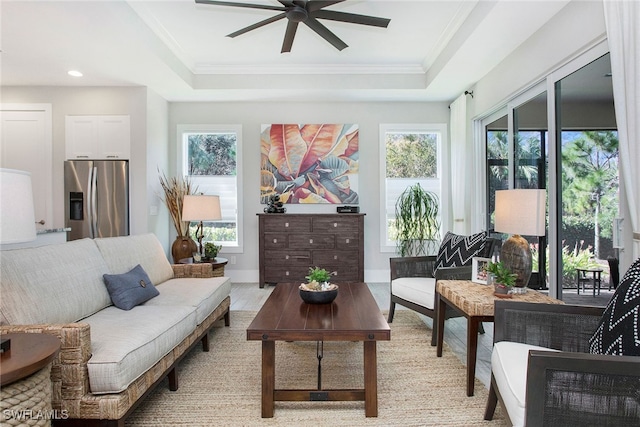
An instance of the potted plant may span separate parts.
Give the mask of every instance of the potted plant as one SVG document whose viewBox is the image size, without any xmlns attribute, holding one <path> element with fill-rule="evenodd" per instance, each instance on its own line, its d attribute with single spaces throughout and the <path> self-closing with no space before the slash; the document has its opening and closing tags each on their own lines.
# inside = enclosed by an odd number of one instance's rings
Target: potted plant
<svg viewBox="0 0 640 427">
<path fill-rule="evenodd" d="M 439 197 L 434 193 L 423 189 L 417 182 L 406 189 L 398 198 L 395 208 L 395 221 L 397 248 L 400 257 L 426 255 L 438 248 L 440 225 L 438 217 L 439 211 Z"/>
<path fill-rule="evenodd" d="M 159 177 L 164 196 L 163 201 L 168 209 L 177 234 L 176 240 L 173 242 L 171 250 L 173 259 L 176 264 L 181 259 L 191 257 L 194 252 L 197 252 L 197 245 L 189 235 L 189 221 L 182 221 L 182 209 L 184 197 L 186 195 L 194 194 L 197 189 L 193 187 L 191 182 L 188 177 L 168 178 L 163 172 Z"/>
<path fill-rule="evenodd" d="M 503 296 L 510 295 L 509 292 L 516 282 L 517 274 L 512 273 L 502 262 L 489 262 L 486 266 L 486 270 L 489 275 L 488 282 L 493 282 L 494 286 L 494 292 L 496 296 Z"/>
<path fill-rule="evenodd" d="M 299 288 L 301 298 L 306 302 L 311 304 L 326 303 L 332 302 L 336 298 L 338 290 L 338 286 L 329 282 L 331 275 L 335 274 L 335 272 L 331 273 L 325 269 L 316 267 L 310 267 L 308 276 L 305 276 L 308 282 L 300 285 Z"/>
<path fill-rule="evenodd" d="M 205 257 L 208 259 L 214 260 L 217 255 L 222 248 L 222 246 L 220 245 L 216 245 L 216 244 L 212 242 L 208 242 L 204 244 Z"/>
</svg>

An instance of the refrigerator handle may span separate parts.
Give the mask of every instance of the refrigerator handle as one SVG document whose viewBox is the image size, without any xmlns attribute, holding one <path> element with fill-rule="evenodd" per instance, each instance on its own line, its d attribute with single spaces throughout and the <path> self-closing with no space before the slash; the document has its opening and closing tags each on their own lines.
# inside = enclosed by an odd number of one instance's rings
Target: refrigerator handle
<svg viewBox="0 0 640 427">
<path fill-rule="evenodd" d="M 97 167 L 93 167 L 92 170 L 91 196 L 91 238 L 99 237 L 97 235 L 98 224 L 97 226 Z"/>
<path fill-rule="evenodd" d="M 86 189 L 86 221 L 88 222 L 89 234 L 88 238 L 93 238 L 93 218 L 92 199 L 93 189 L 92 185 L 93 179 L 93 167 L 89 167 L 87 184 Z"/>
</svg>

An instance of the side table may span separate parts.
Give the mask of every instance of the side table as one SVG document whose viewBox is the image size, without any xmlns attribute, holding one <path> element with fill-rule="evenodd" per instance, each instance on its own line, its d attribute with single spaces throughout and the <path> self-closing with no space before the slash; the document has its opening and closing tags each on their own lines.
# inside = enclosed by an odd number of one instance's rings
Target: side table
<svg viewBox="0 0 640 427">
<path fill-rule="evenodd" d="M 577 276 L 577 294 L 580 294 L 580 287 L 582 286 L 583 293 L 586 293 L 585 284 L 592 281 L 593 285 L 593 296 L 596 297 L 596 288 L 599 296 L 601 287 L 601 274 L 604 270 L 596 268 L 588 269 L 584 269 L 576 268 Z M 588 278 L 588 273 L 592 273 L 592 278 Z"/>
<path fill-rule="evenodd" d="M 25 425 L 50 426 L 52 418 L 65 416 L 53 413 L 51 406 L 51 381 L 50 376 L 51 362 L 60 350 L 60 340 L 53 335 L 33 333 L 9 333 L 1 336 L 11 340 L 11 349 L 0 355 L 0 405 L 2 421 L 2 425 Z"/>
<path fill-rule="evenodd" d="M 217 257 L 212 260 L 206 261 L 202 261 L 199 263 L 206 263 L 211 264 L 213 272 L 213 277 L 223 277 L 225 270 L 224 266 L 228 263 L 227 258 Z M 183 258 L 178 261 L 179 264 L 194 264 L 193 258 L 189 258 Z"/>
<path fill-rule="evenodd" d="M 436 307 L 437 313 L 435 321 L 437 337 L 437 358 L 442 356 L 446 306 L 448 305 L 463 314 L 467 321 L 467 396 L 474 396 L 475 371 L 476 363 L 479 326 L 481 322 L 494 322 L 494 303 L 497 298 L 494 294 L 494 286 L 482 285 L 466 280 L 439 280 L 436 284 Z M 519 301 L 540 303 L 563 304 L 563 302 L 536 291 L 528 289 L 526 293 L 513 295 L 513 301 Z"/>
</svg>

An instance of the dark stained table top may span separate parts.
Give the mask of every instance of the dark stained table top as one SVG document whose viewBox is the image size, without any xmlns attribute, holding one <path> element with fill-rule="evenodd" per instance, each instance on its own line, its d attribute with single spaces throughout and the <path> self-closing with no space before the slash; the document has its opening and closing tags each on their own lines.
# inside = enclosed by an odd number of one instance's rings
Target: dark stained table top
<svg viewBox="0 0 640 427">
<path fill-rule="evenodd" d="M 390 340 L 390 329 L 366 283 L 337 283 L 339 290 L 336 298 L 331 304 L 306 304 L 299 295 L 298 283 L 279 283 L 273 291 L 248 328 L 247 329 L 247 340 L 273 341 L 277 340 L 296 341 L 367 341 Z"/>
<path fill-rule="evenodd" d="M 1 338 L 7 338 L 11 340 L 11 349 L 0 356 L 0 384 L 4 386 L 33 374 L 48 365 L 53 359 L 60 349 L 60 341 L 57 337 L 48 334 L 26 333 L 11 333 L 9 334 L 3 334 Z"/>
</svg>

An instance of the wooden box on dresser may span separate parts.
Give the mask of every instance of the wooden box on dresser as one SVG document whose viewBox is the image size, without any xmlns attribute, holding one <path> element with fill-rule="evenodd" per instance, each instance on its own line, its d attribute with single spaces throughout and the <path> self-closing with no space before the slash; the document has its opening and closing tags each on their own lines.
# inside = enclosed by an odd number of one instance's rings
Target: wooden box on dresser
<svg viewBox="0 0 640 427">
<path fill-rule="evenodd" d="M 310 268 L 315 266 L 336 272 L 334 282 L 364 282 L 364 214 L 286 214 L 257 214 L 259 219 L 259 285 L 262 289 L 265 284 L 275 284 L 279 282 L 305 282 Z"/>
</svg>

